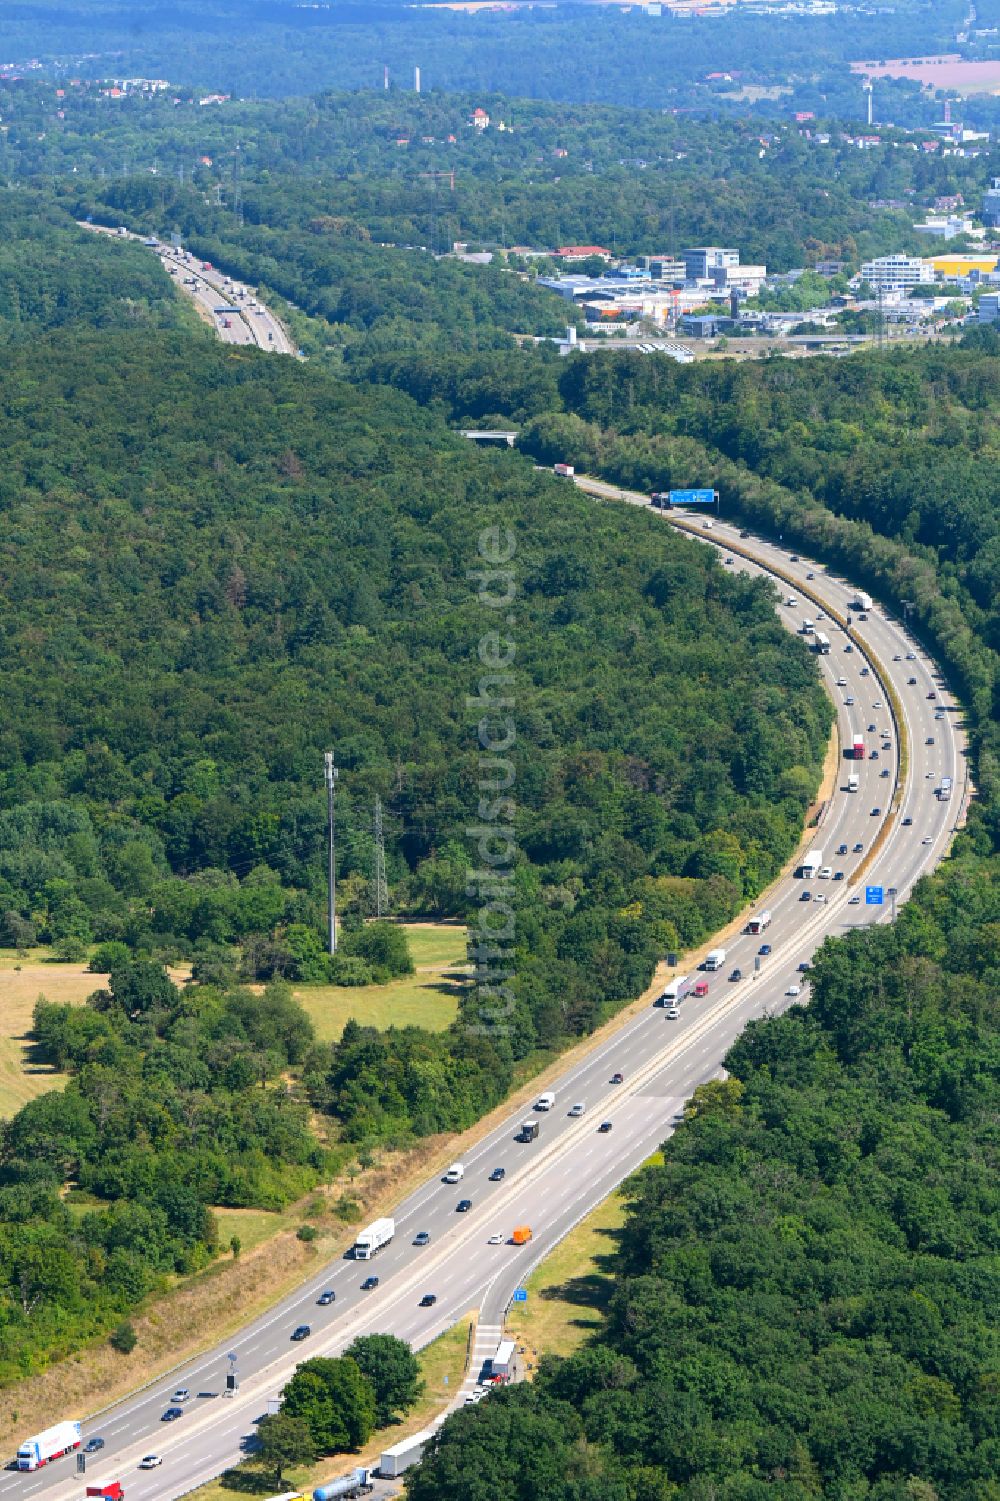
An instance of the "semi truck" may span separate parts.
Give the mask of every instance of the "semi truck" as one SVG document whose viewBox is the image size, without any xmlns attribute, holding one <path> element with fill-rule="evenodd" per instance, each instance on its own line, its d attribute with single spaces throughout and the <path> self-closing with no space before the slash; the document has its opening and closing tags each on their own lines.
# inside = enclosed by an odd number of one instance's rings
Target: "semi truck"
<svg viewBox="0 0 1000 1501">
<path fill-rule="evenodd" d="M 383 1218 L 377 1220 L 358 1234 L 353 1249 L 354 1259 L 369 1260 L 391 1242 L 394 1236 L 395 1224 L 393 1218 Z"/>
<path fill-rule="evenodd" d="M 426 1429 L 417 1433 L 382 1452 L 376 1472 L 381 1478 L 396 1478 L 420 1460 L 433 1435 L 433 1429 Z"/>
<path fill-rule="evenodd" d="M 32 1471 L 63 1455 L 79 1448 L 81 1440 L 81 1423 L 77 1421 L 63 1421 L 23 1441 L 17 1452 L 17 1469 L 21 1471 Z"/>
<path fill-rule="evenodd" d="M 823 849 L 815 848 L 805 856 L 799 869 L 800 876 L 807 879 L 815 877 L 823 865 Z"/>
<path fill-rule="evenodd" d="M 659 998 L 659 1004 L 665 1007 L 669 1007 L 678 1004 L 688 992 L 691 986 L 691 978 L 685 975 L 679 975 L 669 982 L 662 992 Z"/>
<path fill-rule="evenodd" d="M 667 492 L 652 492 L 650 498 L 650 503 L 653 508 L 664 509 L 671 509 L 670 492 Z"/>
<path fill-rule="evenodd" d="M 372 1481 L 372 1470 L 367 1467 L 357 1467 L 351 1474 L 315 1489 L 312 1493 L 313 1501 L 351 1501 L 355 1498 L 370 1494 L 374 1488 Z"/>
<path fill-rule="evenodd" d="M 766 931 L 772 920 L 772 913 L 768 908 L 763 911 L 751 917 L 746 926 L 745 932 L 750 935 L 758 935 Z"/>
<path fill-rule="evenodd" d="M 952 791 L 952 779 L 946 776 L 942 778 L 937 794 L 940 801 L 946 801 L 950 800 Z"/>
<path fill-rule="evenodd" d="M 571 478 L 575 476 L 575 470 L 574 466 L 563 463 L 556 463 L 553 467 L 554 474 L 561 477 L 569 477 Z"/>
<path fill-rule="evenodd" d="M 101 1501 L 124 1501 L 124 1490 L 119 1481 L 115 1480 L 101 1485 L 95 1485 L 87 1486 L 85 1494 L 89 1497 L 101 1498 Z"/>
<path fill-rule="evenodd" d="M 709 952 L 703 963 L 702 968 L 707 971 L 715 971 L 720 969 L 725 962 L 726 956 L 726 950 L 723 948 L 717 948 Z"/>
<path fill-rule="evenodd" d="M 852 604 L 857 610 L 867 612 L 873 608 L 873 601 L 871 596 L 864 592 L 859 592 Z"/>
<path fill-rule="evenodd" d="M 829 655 L 831 651 L 831 644 L 830 639 L 824 632 L 816 632 L 812 646 L 813 651 L 820 655 Z"/>
<path fill-rule="evenodd" d="M 863 736 L 859 734 L 855 734 L 852 738 L 852 742 L 849 757 L 850 759 L 862 761 L 865 759 L 865 748 Z"/>
</svg>

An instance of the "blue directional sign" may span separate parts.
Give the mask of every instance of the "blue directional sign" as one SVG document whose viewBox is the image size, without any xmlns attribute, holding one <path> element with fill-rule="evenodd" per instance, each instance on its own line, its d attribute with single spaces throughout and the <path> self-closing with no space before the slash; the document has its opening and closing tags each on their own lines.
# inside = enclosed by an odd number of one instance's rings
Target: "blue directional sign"
<svg viewBox="0 0 1000 1501">
<path fill-rule="evenodd" d="M 528 1298 L 528 1292 L 524 1289 L 517 1289 L 513 1294 L 512 1301 L 516 1303 L 525 1303 Z"/>
<path fill-rule="evenodd" d="M 867 905 L 883 905 L 883 887 L 879 885 L 873 885 L 865 887 L 865 899 Z"/>
<path fill-rule="evenodd" d="M 669 491 L 670 505 L 691 505 L 714 504 L 716 497 L 715 489 L 678 489 Z"/>
</svg>

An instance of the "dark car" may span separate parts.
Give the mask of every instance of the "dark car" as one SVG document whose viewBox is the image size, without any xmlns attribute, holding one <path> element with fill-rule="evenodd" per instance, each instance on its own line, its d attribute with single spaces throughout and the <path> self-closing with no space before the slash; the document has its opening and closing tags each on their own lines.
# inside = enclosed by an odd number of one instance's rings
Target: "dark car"
<svg viewBox="0 0 1000 1501">
<path fill-rule="evenodd" d="M 728 979 L 732 982 L 742 980 L 742 973 L 741 969 L 737 967 L 732 970 Z"/>
<path fill-rule="evenodd" d="M 317 1301 L 318 1306 L 328 1306 L 335 1301 L 336 1295 L 334 1290 L 329 1289 L 322 1292 Z"/>
<path fill-rule="evenodd" d="M 504 1180 L 505 1176 L 505 1169 L 502 1167 L 498 1167 L 493 1170 L 489 1176 L 489 1182 L 500 1182 Z"/>
<path fill-rule="evenodd" d="M 166 1422 L 171 1422 L 183 1417 L 183 1408 L 173 1406 L 167 1408 L 163 1414 L 161 1421 Z"/>
<path fill-rule="evenodd" d="M 370 1275 L 365 1279 L 361 1285 L 361 1290 L 366 1291 L 371 1291 L 375 1289 L 379 1286 L 379 1277 L 375 1275 Z"/>
<path fill-rule="evenodd" d="M 610 1083 L 617 1085 L 621 1084 L 625 1081 L 622 1072 L 616 1071 L 612 1076 Z"/>
<path fill-rule="evenodd" d="M 879 753 L 877 749 L 872 749 L 869 753 L 869 760 L 879 760 Z"/>
<path fill-rule="evenodd" d="M 799 902 L 809 902 L 811 899 L 811 893 L 807 890 L 803 890 L 800 895 Z"/>
<path fill-rule="evenodd" d="M 861 853 L 863 850 L 863 844 L 860 840 L 854 844 L 853 849 L 853 853 Z"/>
<path fill-rule="evenodd" d="M 83 1447 L 83 1453 L 88 1454 L 95 1453 L 105 1448 L 105 1440 L 98 1436 L 93 1436 L 87 1440 Z"/>
<path fill-rule="evenodd" d="M 935 738 L 932 736 L 928 736 L 925 741 L 926 746 L 933 746 L 935 743 Z"/>
<path fill-rule="evenodd" d="M 912 676 L 908 678 L 908 685 L 916 685 L 917 681 L 916 677 Z"/>
<path fill-rule="evenodd" d="M 606 1120 L 601 1123 L 598 1129 L 599 1134 L 606 1134 L 612 1131 L 612 1122 Z"/>
<path fill-rule="evenodd" d="M 472 1206 L 472 1201 L 467 1198 L 463 1198 L 458 1203 L 455 1210 L 460 1213 L 468 1212 Z"/>
<path fill-rule="evenodd" d="M 902 825 L 908 827 L 913 825 L 913 819 L 909 816 L 905 816 L 902 821 Z"/>
<path fill-rule="evenodd" d="M 435 1305 L 437 1301 L 437 1295 L 431 1293 L 427 1293 L 421 1298 L 419 1306 L 422 1307 L 431 1307 Z"/>
<path fill-rule="evenodd" d="M 808 961 L 801 961 L 798 966 L 798 971 L 803 974 L 811 972 L 812 964 Z"/>
<path fill-rule="evenodd" d="M 926 694 L 927 700 L 936 700 L 936 693 L 933 689 Z"/>
<path fill-rule="evenodd" d="M 889 768 L 884 768 L 879 775 L 883 778 L 887 778 L 890 776 L 890 772 Z"/>
<path fill-rule="evenodd" d="M 759 948 L 758 953 L 763 956 L 769 955 L 772 951 L 771 943 L 763 943 Z"/>
<path fill-rule="evenodd" d="M 301 1342 L 310 1336 L 311 1332 L 311 1327 L 305 1323 L 296 1327 L 290 1337 L 293 1342 Z"/>
<path fill-rule="evenodd" d="M 750 536 L 750 532 L 747 530 L 741 530 L 739 534 L 741 539 L 748 539 Z"/>
<path fill-rule="evenodd" d="M 413 1245 L 417 1247 L 422 1247 L 429 1244 L 431 1238 L 429 1233 L 425 1231 L 421 1231 L 414 1237 Z"/>
<path fill-rule="evenodd" d="M 869 723 L 867 727 L 869 733 L 875 733 L 877 728 L 875 723 Z"/>
<path fill-rule="evenodd" d="M 844 880 L 844 871 L 839 870 L 834 873 L 833 878 L 835 882 Z"/>
<path fill-rule="evenodd" d="M 881 810 L 879 806 L 874 806 L 871 811 L 871 816 L 875 817 L 880 816 Z"/>
<path fill-rule="evenodd" d="M 800 561 L 799 555 L 794 554 L 789 557 L 791 562 L 795 563 Z"/>
<path fill-rule="evenodd" d="M 839 846 L 837 851 L 838 855 L 846 855 L 848 852 L 848 845 L 845 843 L 841 843 Z"/>
</svg>

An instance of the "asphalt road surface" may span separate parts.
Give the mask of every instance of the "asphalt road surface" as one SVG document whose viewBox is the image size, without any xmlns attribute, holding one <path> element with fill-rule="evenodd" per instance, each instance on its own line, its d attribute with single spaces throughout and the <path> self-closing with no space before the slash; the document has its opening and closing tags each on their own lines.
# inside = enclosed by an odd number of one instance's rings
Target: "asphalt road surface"
<svg viewBox="0 0 1000 1501">
<path fill-rule="evenodd" d="M 539 1259 L 669 1136 L 684 1101 L 699 1083 L 720 1075 L 721 1059 L 749 1019 L 778 1012 L 797 1000 L 790 987 L 809 987 L 798 969 L 827 935 L 890 917 L 890 905 L 866 906 L 863 887 L 849 880 L 883 823 L 899 774 L 898 737 L 883 684 L 861 650 L 866 642 L 884 665 L 896 688 L 909 736 L 910 771 L 890 833 L 863 883 L 895 888 L 902 902 L 915 880 L 941 858 L 964 811 L 967 789 L 966 754 L 957 708 L 927 655 L 877 606 L 857 628 L 853 652 L 843 631 L 817 618 L 832 640 L 831 655 L 817 659 L 838 712 L 843 745 L 859 730 L 880 759 L 840 763 L 835 790 L 812 841 L 843 880 L 784 878 L 756 907 L 773 913 L 766 935 L 729 940 L 723 969 L 707 976 L 708 995 L 684 1000 L 677 1021 L 652 1004 L 564 1068 L 550 1112 L 517 1111 L 463 1152 L 464 1180 L 456 1186 L 432 1178 L 396 1208 L 396 1239 L 369 1264 L 339 1257 L 235 1336 L 85 1423 L 84 1435 L 101 1434 L 107 1447 L 89 1462 L 86 1483 L 122 1479 L 132 1501 L 162 1501 L 179 1496 L 238 1461 L 260 1415 L 302 1358 L 339 1352 L 357 1333 L 389 1331 L 421 1347 L 474 1307 L 484 1324 L 499 1325 L 513 1293 Z M 845 613 L 858 592 L 814 563 L 791 562 L 787 553 L 718 522 L 708 531 L 697 521 L 703 541 L 722 549 L 723 566 L 754 571 L 773 563 L 806 583 L 832 608 Z M 69 1457 L 33 1474 L 0 1473 L 0 1501 L 60 1501 L 83 1494 Z M 801 596 L 798 606 L 780 605 L 780 619 L 792 631 L 818 609 Z M 530 1224 L 534 1238 L 525 1246 L 487 1244 L 491 1235 Z M 192 1391 L 180 1421 L 160 1422 L 175 1386 Z M 646 498 L 586 480 L 583 487 L 600 496 L 646 505 Z M 522 1119 L 531 1113 L 540 1125 L 539 1137 L 527 1146 L 516 1139 Z M 232 1351 L 241 1387 L 233 1398 L 222 1397 Z M 139 1458 L 150 1451 L 162 1455 L 161 1468 L 137 1472 Z M 290 1334 L 300 1322 L 312 1326 L 308 1340 L 292 1344 Z M 326 1287 L 337 1292 L 334 1305 L 320 1309 L 315 1301 Z M 935 796 L 942 776 L 952 777 L 951 801 Z M 381 1285 L 367 1294 L 359 1285 L 374 1270 Z M 417 1306 L 426 1291 L 438 1295 L 433 1308 Z M 849 772 L 859 774 L 859 791 L 846 791 Z M 744 561 L 728 544 L 751 551 L 757 562 Z M 487 1181 L 495 1166 L 506 1169 L 502 1183 Z M 429 1246 L 413 1247 L 419 1231 L 430 1233 Z M 470 1212 L 456 1212 L 459 1198 L 472 1199 Z M 568 1114 L 577 1101 L 586 1107 L 578 1119 Z M 743 971 L 739 982 L 727 978 L 735 965 Z"/>
</svg>

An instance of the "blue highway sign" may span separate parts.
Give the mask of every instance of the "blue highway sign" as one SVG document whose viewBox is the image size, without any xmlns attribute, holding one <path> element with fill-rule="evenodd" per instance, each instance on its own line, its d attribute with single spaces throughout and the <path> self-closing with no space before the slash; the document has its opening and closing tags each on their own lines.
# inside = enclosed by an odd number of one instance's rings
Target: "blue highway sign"
<svg viewBox="0 0 1000 1501">
<path fill-rule="evenodd" d="M 513 1294 L 512 1301 L 516 1303 L 523 1303 L 527 1301 L 528 1297 L 527 1291 L 524 1289 L 517 1289 Z"/>
<path fill-rule="evenodd" d="M 867 905 L 883 905 L 883 887 L 879 885 L 874 885 L 865 887 L 865 900 Z"/>
<path fill-rule="evenodd" d="M 669 491 L 670 505 L 714 504 L 716 497 L 715 489 L 678 489 Z"/>
</svg>

